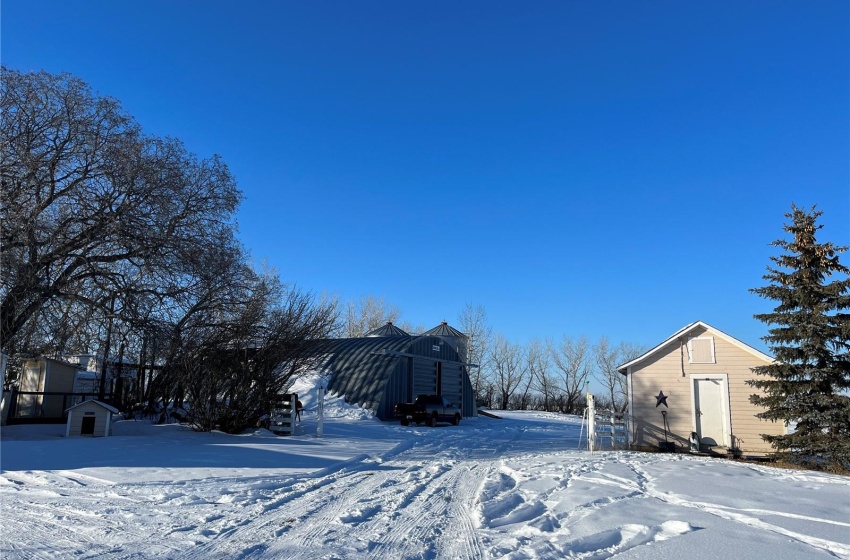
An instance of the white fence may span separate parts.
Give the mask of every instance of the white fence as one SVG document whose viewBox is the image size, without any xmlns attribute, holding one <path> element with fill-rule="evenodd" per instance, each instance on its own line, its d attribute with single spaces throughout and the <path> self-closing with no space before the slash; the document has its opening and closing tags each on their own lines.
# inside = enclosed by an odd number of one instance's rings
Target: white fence
<svg viewBox="0 0 850 560">
<path fill-rule="evenodd" d="M 587 429 L 587 448 L 591 453 L 596 449 L 606 448 L 611 449 L 628 449 L 629 441 L 627 428 L 628 422 L 627 414 L 620 412 L 605 410 L 596 410 L 593 394 L 587 393 L 587 406 L 584 413 L 581 432 L 579 438 L 579 447 L 581 447 L 581 436 Z"/>
<path fill-rule="evenodd" d="M 595 415 L 594 424 L 595 448 L 602 448 L 623 449 L 628 447 L 627 418 L 626 413 L 603 410 L 596 410 Z"/>
<path fill-rule="evenodd" d="M 276 406 L 271 412 L 269 430 L 278 435 L 293 435 L 297 410 L 298 395 L 294 393 L 289 393 L 282 396 Z"/>
</svg>

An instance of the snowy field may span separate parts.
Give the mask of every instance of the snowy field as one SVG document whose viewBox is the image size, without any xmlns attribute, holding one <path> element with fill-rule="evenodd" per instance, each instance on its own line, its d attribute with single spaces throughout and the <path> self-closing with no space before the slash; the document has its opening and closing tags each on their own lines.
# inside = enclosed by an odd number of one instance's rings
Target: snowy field
<svg viewBox="0 0 850 560">
<path fill-rule="evenodd" d="M 690 456 L 609 451 L 590 454 L 578 449 L 580 419 L 541 413 L 508 413 L 504 419 L 467 418 L 457 427 L 419 428 L 378 421 L 334 398 L 327 401 L 323 438 L 316 438 L 315 398 L 301 389 L 307 410 L 295 436 L 279 438 L 264 430 L 244 435 L 197 433 L 179 425 L 156 426 L 145 422 L 117 421 L 112 438 L 64 438 L 64 426 L 4 426 L 0 446 L 0 559 L 26 558 L 337 559 L 533 559 L 767 559 L 850 558 L 850 478 Z"/>
</svg>

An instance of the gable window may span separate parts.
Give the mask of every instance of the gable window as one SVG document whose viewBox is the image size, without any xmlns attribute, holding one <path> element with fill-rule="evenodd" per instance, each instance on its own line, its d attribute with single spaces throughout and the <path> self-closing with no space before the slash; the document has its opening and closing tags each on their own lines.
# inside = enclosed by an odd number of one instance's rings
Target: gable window
<svg viewBox="0 0 850 560">
<path fill-rule="evenodd" d="M 695 337 L 688 340 L 689 359 L 689 363 L 716 363 L 714 337 Z"/>
</svg>

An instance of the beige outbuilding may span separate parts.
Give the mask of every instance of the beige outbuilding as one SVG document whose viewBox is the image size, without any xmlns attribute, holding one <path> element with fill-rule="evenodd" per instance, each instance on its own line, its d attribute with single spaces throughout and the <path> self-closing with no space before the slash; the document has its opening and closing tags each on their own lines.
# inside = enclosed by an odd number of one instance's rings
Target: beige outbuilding
<svg viewBox="0 0 850 560">
<path fill-rule="evenodd" d="M 44 357 L 22 359 L 21 376 L 18 389 L 19 393 L 15 414 L 17 418 L 61 418 L 66 405 L 63 393 L 72 393 L 79 367 L 60 360 Z"/>
<path fill-rule="evenodd" d="M 112 415 L 120 413 L 117 409 L 105 403 L 95 400 L 87 400 L 67 409 L 68 418 L 66 428 L 66 437 L 73 436 L 85 436 L 106 437 L 111 435 Z"/>
<path fill-rule="evenodd" d="M 762 434 L 782 435 L 788 432 L 784 424 L 760 419 L 755 415 L 764 410 L 750 403 L 749 396 L 761 392 L 745 382 L 757 378 L 752 368 L 773 363 L 773 358 L 699 320 L 683 328 L 661 343 L 637 358 L 618 367 L 618 371 L 627 377 L 630 444 L 638 447 L 646 446 L 705 452 L 756 455 L 771 452 L 770 446 L 761 438 Z"/>
</svg>

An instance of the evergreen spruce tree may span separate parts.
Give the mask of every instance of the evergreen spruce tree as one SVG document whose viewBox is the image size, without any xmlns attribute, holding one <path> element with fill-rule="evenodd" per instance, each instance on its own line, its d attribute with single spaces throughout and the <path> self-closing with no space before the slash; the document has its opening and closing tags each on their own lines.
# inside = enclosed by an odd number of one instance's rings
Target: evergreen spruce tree
<svg viewBox="0 0 850 560">
<path fill-rule="evenodd" d="M 811 467 L 832 470 L 845 470 L 850 468 L 850 331 L 850 287 L 849 269 L 839 263 L 838 255 L 848 249 L 828 243 L 818 244 L 815 233 L 822 227 L 816 221 L 823 213 L 812 208 L 810 212 L 792 205 L 792 212 L 785 215 L 792 221 L 783 227 L 794 239 L 774 241 L 785 253 L 771 258 L 776 268 L 769 266 L 764 278 L 770 284 L 749 291 L 779 303 L 772 313 L 756 314 L 755 318 L 771 326 L 765 339 L 777 360 L 773 363 L 753 370 L 760 377 L 747 383 L 762 390 L 762 394 L 750 396 L 750 402 L 765 408 L 759 418 L 785 422 L 792 427 L 789 434 L 780 436 L 766 435 L 761 436 L 781 455 Z"/>
</svg>

